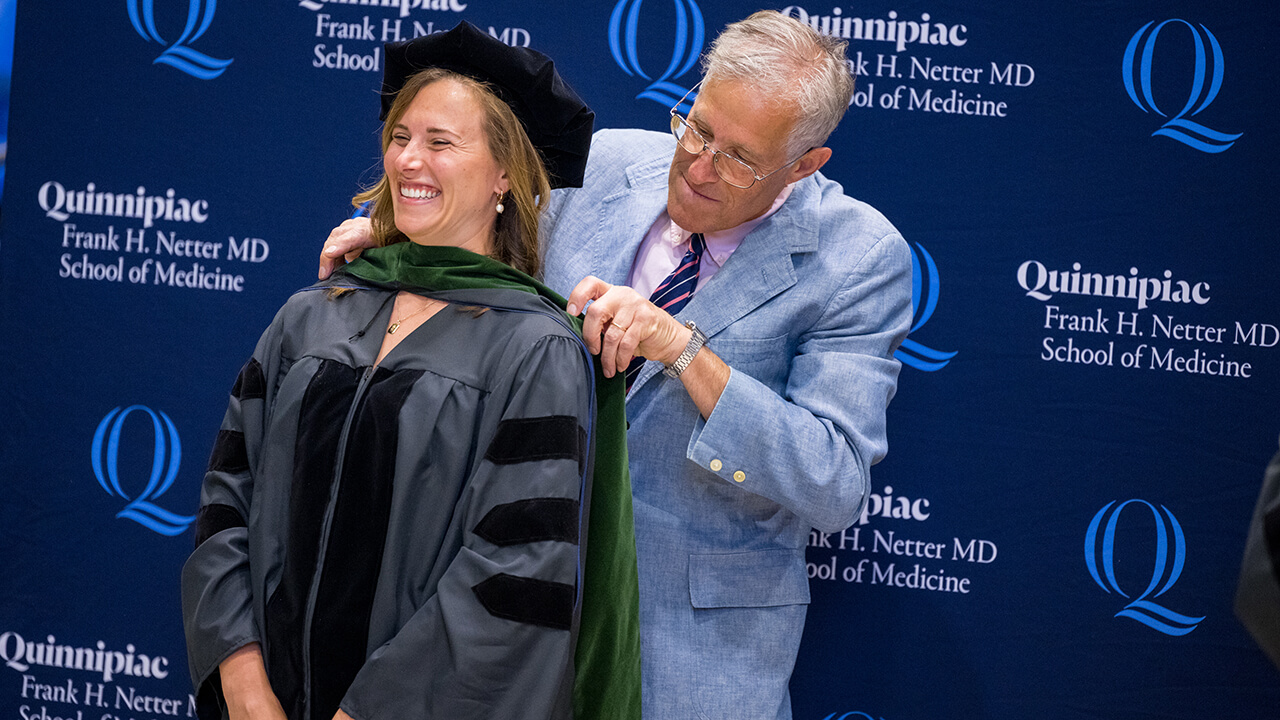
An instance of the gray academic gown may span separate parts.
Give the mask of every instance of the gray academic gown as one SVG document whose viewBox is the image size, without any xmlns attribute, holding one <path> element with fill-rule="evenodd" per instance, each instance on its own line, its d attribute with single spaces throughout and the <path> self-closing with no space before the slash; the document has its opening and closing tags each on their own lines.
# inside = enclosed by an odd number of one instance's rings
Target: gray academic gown
<svg viewBox="0 0 1280 720">
<path fill-rule="evenodd" d="M 296 293 L 276 316 L 236 381 L 202 489 L 196 549 L 182 570 L 183 608 L 191 671 L 203 709 L 220 713 L 218 663 L 246 643 L 261 643 L 271 683 L 290 720 L 329 720 L 339 707 L 358 720 L 451 718 L 528 719 L 570 717 L 579 568 L 580 505 L 588 475 L 592 398 L 590 357 L 547 299 L 514 290 L 458 290 L 431 295 L 452 302 L 404 339 L 375 370 L 372 366 L 389 322 L 393 293 L 365 288 L 334 297 L 324 289 Z"/>
</svg>

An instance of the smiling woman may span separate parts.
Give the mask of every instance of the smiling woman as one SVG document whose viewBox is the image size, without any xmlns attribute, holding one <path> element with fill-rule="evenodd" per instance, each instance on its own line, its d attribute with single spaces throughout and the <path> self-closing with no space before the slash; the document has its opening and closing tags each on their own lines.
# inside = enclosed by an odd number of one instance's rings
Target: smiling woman
<svg viewBox="0 0 1280 720">
<path fill-rule="evenodd" d="M 443 68 L 430 68 L 410 76 L 396 94 L 387 115 L 382 135 L 384 176 L 374 187 L 353 200 L 358 204 L 372 201 L 374 234 L 382 247 L 407 240 L 423 246 L 454 247 L 496 259 L 532 276 L 539 272 L 537 225 L 542 206 L 550 191 L 548 177 L 535 149 L 509 106 L 499 99 L 489 84 Z M 376 362 L 380 363 L 407 335 L 445 306 L 441 303 L 404 290 L 396 295 L 389 328 Z M 509 204 L 512 212 L 505 223 L 503 214 Z"/>
<path fill-rule="evenodd" d="M 489 255 L 493 229 L 498 213 L 491 195 L 501 198 L 509 188 L 505 173 L 493 158 L 480 122 L 481 110 L 472 90 L 457 80 L 449 78 L 432 83 L 417 94 L 392 128 L 392 141 L 384 154 L 384 169 L 392 194 L 396 227 L 412 241 L 422 244 L 447 244 Z"/>
<path fill-rule="evenodd" d="M 502 44 L 465 23 L 454 30 L 387 48 L 383 129 L 384 177 L 355 202 L 370 202 L 378 245 L 330 280 L 293 296 L 269 327 L 236 381 L 202 489 L 196 549 L 183 568 L 183 601 L 189 660 L 202 717 L 320 720 L 359 718 L 639 718 L 638 596 L 621 384 L 600 377 L 560 299 L 531 277 L 538 268 L 538 214 L 553 185 L 539 155 L 556 159 L 555 184 L 581 183 L 593 116 L 540 54 Z M 516 115 L 514 97 L 537 115 Z"/>
<path fill-rule="evenodd" d="M 537 222 L 550 189 L 547 173 L 535 149 L 511 109 L 487 84 L 444 68 L 430 68 L 407 79 L 388 109 L 382 137 L 384 176 L 372 189 L 354 198 L 357 205 L 373 201 L 373 230 L 379 245 L 384 246 L 407 239 L 423 245 L 450 245 L 493 257 L 532 276 L 538 273 Z"/>
</svg>

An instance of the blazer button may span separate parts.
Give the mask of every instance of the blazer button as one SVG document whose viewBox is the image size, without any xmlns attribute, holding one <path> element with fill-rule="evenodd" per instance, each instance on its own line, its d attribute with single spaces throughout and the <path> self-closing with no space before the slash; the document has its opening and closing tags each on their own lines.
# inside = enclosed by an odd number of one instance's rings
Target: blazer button
<svg viewBox="0 0 1280 720">
<path fill-rule="evenodd" d="M 733 475 L 733 479 L 737 482 L 742 483 L 745 479 L 745 473 L 740 470 L 739 471 L 735 471 Z"/>
<path fill-rule="evenodd" d="M 709 464 L 711 470 L 717 472 L 718 472 L 722 469 L 723 465 L 720 459 L 713 459 Z"/>
</svg>

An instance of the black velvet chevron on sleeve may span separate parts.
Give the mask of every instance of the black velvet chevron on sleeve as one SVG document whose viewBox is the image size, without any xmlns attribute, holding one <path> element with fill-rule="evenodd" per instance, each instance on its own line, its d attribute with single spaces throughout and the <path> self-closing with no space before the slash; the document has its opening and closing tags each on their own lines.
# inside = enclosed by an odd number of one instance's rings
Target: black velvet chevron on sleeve
<svg viewBox="0 0 1280 720">
<path fill-rule="evenodd" d="M 493 507 L 474 528 L 475 534 L 495 545 L 505 546 L 549 540 L 577 544 L 579 504 L 577 500 L 566 498 L 531 498 L 504 504 Z"/>
<path fill-rule="evenodd" d="M 265 377 L 260 363 L 255 359 L 251 358 L 241 369 L 230 394 L 240 400 L 265 398 L 266 386 Z"/>
<path fill-rule="evenodd" d="M 249 469 L 249 462 L 244 434 L 238 431 L 228 430 L 220 430 L 216 439 L 209 462 L 208 471 L 214 471 L 232 473 L 244 472 Z"/>
<path fill-rule="evenodd" d="M 480 602 L 491 615 L 509 620 L 561 630 L 569 630 L 571 626 L 575 592 L 573 585 L 501 573 L 483 581 L 472 588 Z"/>
<path fill-rule="evenodd" d="M 223 504 L 211 504 L 200 508 L 195 525 L 196 529 L 196 537 L 195 544 L 197 548 L 209 539 L 221 531 L 233 528 L 247 526 L 246 520 L 236 508 Z"/>
<path fill-rule="evenodd" d="M 501 465 L 553 459 L 575 459 L 581 472 L 586 459 L 586 433 L 573 416 L 556 415 L 533 418 L 510 419 L 502 421 L 485 455 L 486 459 Z"/>
<path fill-rule="evenodd" d="M 1280 583 L 1280 505 L 1265 514 L 1263 518 L 1263 525 L 1264 535 L 1276 581 Z"/>
</svg>

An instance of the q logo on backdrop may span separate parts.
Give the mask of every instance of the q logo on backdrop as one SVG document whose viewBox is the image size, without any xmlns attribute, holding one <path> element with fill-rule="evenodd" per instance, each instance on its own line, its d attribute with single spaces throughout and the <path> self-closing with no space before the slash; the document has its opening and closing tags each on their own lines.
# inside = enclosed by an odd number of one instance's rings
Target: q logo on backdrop
<svg viewBox="0 0 1280 720">
<path fill-rule="evenodd" d="M 205 33 L 212 22 L 216 9 L 216 0 L 190 0 L 184 29 L 173 44 L 166 42 L 157 30 L 154 13 L 155 0 L 142 0 L 141 14 L 139 10 L 139 0 L 127 0 L 128 15 L 133 27 L 144 40 L 155 42 L 166 47 L 153 62 L 166 64 L 201 80 L 211 80 L 221 75 L 233 59 L 216 59 L 188 47 L 187 43 L 193 43 Z M 203 14 L 200 8 L 204 2 Z"/>
<path fill-rule="evenodd" d="M 1162 505 L 1159 509 L 1144 500 L 1131 499 L 1118 504 L 1113 500 L 1095 514 L 1087 530 L 1084 546 L 1086 563 L 1093 580 L 1108 594 L 1114 592 L 1124 598 L 1132 597 L 1122 590 L 1116 576 L 1115 559 L 1116 530 L 1123 508 L 1135 503 L 1147 507 L 1154 517 L 1156 534 L 1154 565 L 1150 581 L 1141 593 L 1116 613 L 1115 617 L 1128 617 L 1167 635 L 1180 636 L 1191 633 L 1205 617 L 1190 617 L 1171 611 L 1147 598 L 1161 596 L 1174 586 L 1184 568 L 1186 551 L 1184 535 L 1180 525 L 1172 513 Z M 1099 530 L 1106 521 L 1099 546 Z M 1164 584 L 1156 591 L 1163 578 Z"/>
<path fill-rule="evenodd" d="M 1198 115 L 1212 103 L 1220 91 L 1224 76 L 1224 57 L 1218 40 L 1204 25 L 1196 26 L 1178 18 L 1158 23 L 1152 21 L 1141 27 L 1130 39 L 1124 55 L 1122 72 L 1125 88 L 1132 101 L 1145 112 L 1153 112 L 1169 119 L 1169 114 L 1158 107 L 1152 91 L 1152 74 L 1155 58 L 1156 41 L 1161 30 L 1171 23 L 1181 24 L 1190 30 L 1194 44 L 1195 57 L 1188 97 L 1181 109 L 1156 130 L 1152 134 L 1171 138 L 1206 153 L 1220 153 L 1231 147 L 1244 133 L 1231 134 L 1220 132 L 1188 119 L 1188 115 Z M 1206 43 L 1212 55 L 1212 67 L 1210 68 Z"/>
<path fill-rule="evenodd" d="M 94 435 L 92 450 L 92 467 L 99 484 L 110 496 L 123 498 L 128 503 L 115 517 L 130 519 L 159 534 L 172 537 L 183 532 L 195 521 L 195 516 L 181 516 L 159 507 L 152 502 L 165 493 L 174 484 L 181 461 L 181 445 L 176 428 L 167 414 L 139 405 L 133 405 L 122 409 L 118 407 L 110 411 L 99 424 Z M 118 461 L 124 420 L 135 411 L 146 414 L 150 418 L 154 436 L 153 460 L 146 487 L 132 500 L 120 482 Z"/>
<path fill-rule="evenodd" d="M 609 45 L 614 60 L 627 75 L 649 81 L 649 85 L 637 95 L 637 99 L 646 99 L 661 103 L 666 109 L 676 105 L 690 90 L 671 81 L 684 75 L 696 64 L 702 51 L 705 29 L 701 11 L 694 0 L 674 0 L 675 24 L 672 39 L 673 51 L 669 62 L 660 74 L 655 75 L 644 70 L 639 57 L 638 32 L 642 0 L 619 0 L 613 9 L 609 26 Z M 681 109 L 688 113 L 696 94 L 681 105 Z"/>
<path fill-rule="evenodd" d="M 912 297 L 913 319 L 910 332 L 914 333 L 925 325 L 935 311 L 940 291 L 940 278 L 936 264 L 931 256 L 922 245 L 917 242 L 912 250 Z M 930 372 L 938 371 L 945 367 L 957 353 L 934 350 L 908 337 L 895 353 L 895 357 L 904 364 L 919 370 Z"/>
<path fill-rule="evenodd" d="M 822 719 L 824 720 L 877 720 L 876 718 L 863 712 L 847 712 L 845 713 L 833 713 Z"/>
</svg>

